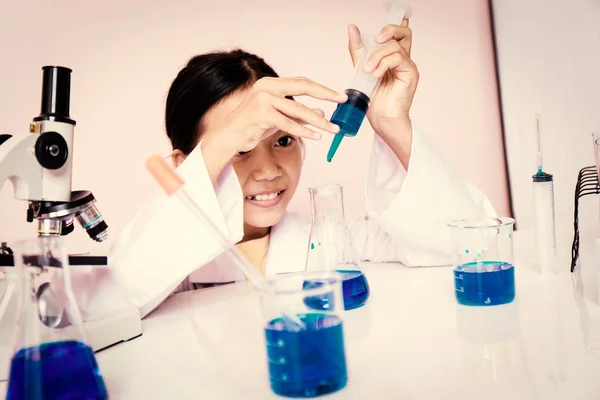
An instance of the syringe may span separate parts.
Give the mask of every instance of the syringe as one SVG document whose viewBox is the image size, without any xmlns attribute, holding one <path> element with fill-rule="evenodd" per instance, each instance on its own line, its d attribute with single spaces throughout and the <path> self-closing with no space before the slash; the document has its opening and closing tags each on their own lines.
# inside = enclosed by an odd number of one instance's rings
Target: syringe
<svg viewBox="0 0 600 400">
<path fill-rule="evenodd" d="M 553 272 L 554 264 L 556 257 L 555 207 L 554 206 L 554 195 L 553 176 L 543 171 L 543 162 L 541 144 L 541 138 L 540 115 L 536 113 L 537 153 L 537 172 L 532 176 L 535 214 L 535 226 L 536 250 L 541 269 L 543 273 Z"/>
<path fill-rule="evenodd" d="M 369 34 L 363 34 L 362 39 L 364 47 L 361 58 L 356 63 L 356 72 L 354 80 L 351 86 L 345 92 L 349 99 L 344 103 L 338 105 L 330 120 L 331 122 L 341 127 L 340 132 L 335 135 L 327 155 L 328 162 L 331 162 L 342 140 L 346 136 L 353 137 L 357 135 L 368 109 L 371 97 L 381 78 L 376 78 L 370 73 L 363 71 L 363 67 L 370 57 L 372 53 L 382 45 L 376 42 L 375 35 Z M 409 18 L 411 14 L 411 9 L 407 2 L 403 0 L 397 0 L 391 6 L 382 22 L 378 28 L 391 24 L 399 25 L 404 18 Z"/>
</svg>

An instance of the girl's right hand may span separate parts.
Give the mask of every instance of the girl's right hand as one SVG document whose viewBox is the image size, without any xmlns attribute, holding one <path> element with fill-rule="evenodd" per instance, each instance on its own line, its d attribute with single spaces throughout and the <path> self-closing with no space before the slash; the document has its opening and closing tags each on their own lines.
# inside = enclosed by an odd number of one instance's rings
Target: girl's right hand
<svg viewBox="0 0 600 400">
<path fill-rule="evenodd" d="M 347 99 L 347 95 L 333 90 L 306 78 L 274 78 L 266 77 L 259 80 L 254 84 L 246 98 L 236 107 L 221 126 L 206 133 L 205 139 L 215 144 L 219 143 L 219 147 L 232 157 L 240 152 L 248 152 L 255 148 L 260 141 L 279 131 L 284 131 L 292 135 L 309 139 L 320 139 L 321 135 L 305 126 L 309 125 L 334 134 L 339 132 L 339 126 L 328 121 L 321 110 L 312 110 L 300 103 L 286 98 L 286 96 L 307 96 L 337 103 L 344 103 Z"/>
</svg>

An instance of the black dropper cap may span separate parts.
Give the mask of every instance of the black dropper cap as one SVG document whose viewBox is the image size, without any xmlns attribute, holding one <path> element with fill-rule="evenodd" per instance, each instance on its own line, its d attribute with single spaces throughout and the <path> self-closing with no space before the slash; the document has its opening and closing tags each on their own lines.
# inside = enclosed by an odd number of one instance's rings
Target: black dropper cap
<svg viewBox="0 0 600 400">
<path fill-rule="evenodd" d="M 45 66 L 42 68 L 43 72 L 42 97 L 41 106 L 41 114 L 33 120 L 35 121 L 51 120 L 68 123 L 75 125 L 75 121 L 71 119 L 69 114 L 70 106 L 71 69 L 59 66 Z"/>
</svg>

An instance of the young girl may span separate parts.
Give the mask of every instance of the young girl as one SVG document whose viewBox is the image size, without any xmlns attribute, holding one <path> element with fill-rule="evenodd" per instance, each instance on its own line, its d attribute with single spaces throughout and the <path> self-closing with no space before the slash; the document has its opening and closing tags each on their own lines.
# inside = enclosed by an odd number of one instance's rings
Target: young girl
<svg viewBox="0 0 600 400">
<path fill-rule="evenodd" d="M 347 96 L 305 78 L 281 78 L 261 58 L 240 50 L 197 55 L 178 74 L 169 91 L 166 106 L 166 130 L 173 147 L 173 162 L 186 182 L 188 190 L 210 218 L 261 273 L 267 276 L 304 269 L 310 225 L 287 213 L 286 209 L 298 185 L 303 161 L 303 139 L 319 140 L 321 135 L 309 129 L 309 125 L 334 134 L 340 129 L 328 121 L 321 110 L 312 110 L 293 100 L 293 96 L 304 95 L 335 103 L 344 103 Z M 370 105 L 367 118 L 375 132 L 367 184 L 368 216 L 353 221 L 351 229 L 362 260 L 377 262 L 400 262 L 408 266 L 425 266 L 450 264 L 450 248 L 446 222 L 455 219 L 496 215 L 487 198 L 442 161 L 410 119 L 409 112 L 418 81 L 417 68 L 410 58 L 411 31 L 406 20 L 400 26 L 388 25 L 381 30 L 378 41 L 385 44 L 372 54 L 364 69 L 382 79 Z M 225 249 L 207 227 L 203 227 L 175 198 L 162 197 L 147 207 L 130 223 L 111 249 L 110 267 L 116 280 L 125 287 L 144 317 L 172 293 L 212 284 L 245 280 L 244 276 L 223 253 Z M 349 48 L 353 62 L 361 56 L 362 44 L 357 26 L 349 26 Z"/>
</svg>

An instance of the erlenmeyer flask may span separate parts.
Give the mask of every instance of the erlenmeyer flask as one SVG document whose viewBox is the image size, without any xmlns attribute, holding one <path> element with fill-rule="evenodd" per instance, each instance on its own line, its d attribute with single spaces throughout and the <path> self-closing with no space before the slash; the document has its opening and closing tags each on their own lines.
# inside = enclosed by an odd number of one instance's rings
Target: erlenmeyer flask
<svg viewBox="0 0 600 400">
<path fill-rule="evenodd" d="M 87 345 L 82 327 L 81 315 L 72 290 L 67 251 L 61 246 L 61 237 L 40 237 L 34 240 L 29 240 L 18 243 L 14 248 L 15 267 L 17 271 L 17 292 L 18 298 L 12 357 L 10 363 L 8 390 L 6 396 L 6 400 L 40 400 L 76 398 L 83 399 L 108 399 L 108 394 L 92 349 Z M 59 329 L 55 326 L 65 325 L 56 319 L 67 319 L 71 326 Z M 52 297 L 54 303 L 49 308 L 43 299 Z M 52 275 L 52 286 L 40 282 L 49 280 Z"/>
<path fill-rule="evenodd" d="M 306 271 L 321 271 L 325 270 L 338 272 L 341 276 L 345 310 L 350 310 L 360 307 L 366 303 L 370 292 L 367 279 L 359 265 L 359 258 L 350 231 L 346 225 L 343 202 L 342 185 L 337 185 L 326 186 L 310 188 L 312 221 L 307 256 Z"/>
</svg>

